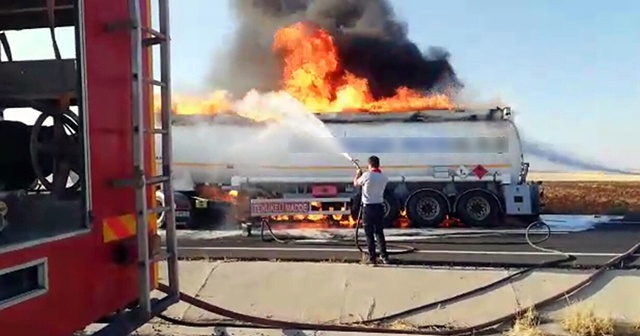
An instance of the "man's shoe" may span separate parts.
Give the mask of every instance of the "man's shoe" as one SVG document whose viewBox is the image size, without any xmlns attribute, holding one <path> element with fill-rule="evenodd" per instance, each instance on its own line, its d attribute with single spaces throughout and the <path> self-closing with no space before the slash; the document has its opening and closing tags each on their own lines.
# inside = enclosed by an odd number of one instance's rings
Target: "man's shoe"
<svg viewBox="0 0 640 336">
<path fill-rule="evenodd" d="M 390 260 L 388 256 L 384 257 L 381 257 L 380 259 L 383 264 L 390 264 Z"/>
<path fill-rule="evenodd" d="M 369 266 L 375 266 L 377 265 L 377 261 L 376 260 L 364 259 L 362 260 L 362 264 Z"/>
</svg>

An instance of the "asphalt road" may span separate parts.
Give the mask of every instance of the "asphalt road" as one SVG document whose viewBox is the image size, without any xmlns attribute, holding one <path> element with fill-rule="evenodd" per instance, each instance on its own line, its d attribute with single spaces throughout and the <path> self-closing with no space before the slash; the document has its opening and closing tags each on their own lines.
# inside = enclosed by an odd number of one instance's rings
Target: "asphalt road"
<svg viewBox="0 0 640 336">
<path fill-rule="evenodd" d="M 415 248 L 415 252 L 392 256 L 396 263 L 408 265 L 493 267 L 521 267 L 532 266 L 545 262 L 563 258 L 562 255 L 553 254 L 535 249 L 527 244 L 524 235 L 511 236 L 432 239 L 428 242 L 416 241 L 388 242 L 390 251 L 400 251 L 398 244 Z M 201 238 L 195 239 L 182 235 L 179 239 L 180 257 L 187 258 L 300 261 L 325 261 L 358 262 L 361 258 L 361 254 L 355 247 L 353 241 L 318 243 L 301 243 L 297 242 L 283 243 L 261 241 L 259 234 L 251 237 Z M 577 233 L 555 234 L 538 246 L 561 251 L 575 256 L 575 261 L 562 264 L 556 267 L 577 268 L 592 268 L 602 265 L 619 254 L 624 253 L 640 241 L 640 225 L 619 224 Z M 640 251 L 617 267 L 626 268 L 640 268 Z M 541 237 L 535 235 L 532 241 Z"/>
</svg>

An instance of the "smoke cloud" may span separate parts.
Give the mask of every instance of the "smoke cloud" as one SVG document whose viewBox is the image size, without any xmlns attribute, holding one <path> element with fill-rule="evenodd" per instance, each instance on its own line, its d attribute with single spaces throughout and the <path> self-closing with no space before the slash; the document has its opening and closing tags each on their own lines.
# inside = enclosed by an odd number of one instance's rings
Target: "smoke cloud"
<svg viewBox="0 0 640 336">
<path fill-rule="evenodd" d="M 369 80 L 372 93 L 377 98 L 392 96 L 398 87 L 403 86 L 419 91 L 453 93 L 463 88 L 449 62 L 449 53 L 441 48 L 431 48 L 423 52 L 407 38 L 407 25 L 397 19 L 388 0 L 231 0 L 231 7 L 238 25 L 230 47 L 215 57 L 211 81 L 215 89 L 227 89 L 236 97 L 244 95 L 251 90 L 271 91 L 280 89 L 282 69 L 281 59 L 272 50 L 273 37 L 278 29 L 300 21 L 311 22 L 330 32 L 335 40 L 343 69 Z"/>
<path fill-rule="evenodd" d="M 554 148 L 553 146 L 532 140 L 528 139 L 522 139 L 522 144 L 524 155 L 529 155 L 544 159 L 550 162 L 581 170 L 592 171 L 629 175 L 639 175 L 636 173 L 614 168 L 595 162 L 590 162 L 576 157 L 575 154 L 568 153 Z"/>
</svg>

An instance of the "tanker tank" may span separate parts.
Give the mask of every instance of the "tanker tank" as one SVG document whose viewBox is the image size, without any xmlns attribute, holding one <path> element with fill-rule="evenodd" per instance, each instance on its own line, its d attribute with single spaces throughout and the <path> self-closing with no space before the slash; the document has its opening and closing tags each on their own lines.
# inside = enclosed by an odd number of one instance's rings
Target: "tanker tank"
<svg viewBox="0 0 640 336">
<path fill-rule="evenodd" d="M 208 116 L 176 116 L 173 123 L 173 182 L 175 191 L 201 199 L 210 197 L 198 196 L 197 185 L 205 184 L 236 192 L 245 192 L 249 199 L 268 197 L 305 199 L 318 203 L 324 197 L 344 200 L 354 216 L 360 193 L 352 184 L 354 168 L 341 152 L 363 161 L 372 154 L 381 157 L 383 171 L 389 178 L 385 201 L 385 218 L 394 219 L 403 210 L 414 227 L 427 227 L 437 225 L 448 215 L 456 215 L 475 226 L 486 226 L 496 221 L 502 213 L 508 216 L 537 216 L 540 202 L 538 185 L 527 183 L 528 163 L 523 162 L 520 138 L 509 107 L 475 111 L 419 111 L 403 113 L 322 113 L 317 115 L 335 138 L 322 138 L 273 124 L 260 123 L 231 114 Z M 314 190 L 321 189 L 332 193 L 319 196 Z M 472 208 L 483 213 L 472 216 Z"/>
<path fill-rule="evenodd" d="M 352 179 L 353 167 L 340 153 L 340 149 L 359 159 L 365 159 L 371 155 L 380 155 L 386 173 L 392 178 L 420 178 L 428 167 L 439 166 L 482 165 L 487 168 L 494 167 L 502 179 L 506 178 L 513 183 L 519 174 L 522 157 L 521 146 L 516 127 L 510 120 L 488 110 L 484 113 L 478 112 L 439 112 L 429 111 L 378 116 L 374 117 L 368 114 L 321 114 L 320 116 L 340 145 L 339 149 L 332 145 L 330 140 L 293 132 L 289 129 L 227 116 L 202 117 L 180 116 L 173 125 L 173 144 L 175 180 L 177 184 L 187 184 L 176 189 L 185 188 L 188 184 L 199 183 L 230 185 L 234 177 L 263 182 L 348 182 Z"/>
</svg>

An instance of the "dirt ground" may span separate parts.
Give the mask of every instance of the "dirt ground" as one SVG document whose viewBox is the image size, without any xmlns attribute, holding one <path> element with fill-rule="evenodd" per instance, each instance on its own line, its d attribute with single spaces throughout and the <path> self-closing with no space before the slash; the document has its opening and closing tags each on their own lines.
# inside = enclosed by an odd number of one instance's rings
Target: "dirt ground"
<svg viewBox="0 0 640 336">
<path fill-rule="evenodd" d="M 612 182 L 560 182 L 546 181 L 542 184 L 544 192 L 544 213 L 567 214 L 594 214 L 609 215 L 640 214 L 640 182 Z"/>
</svg>

